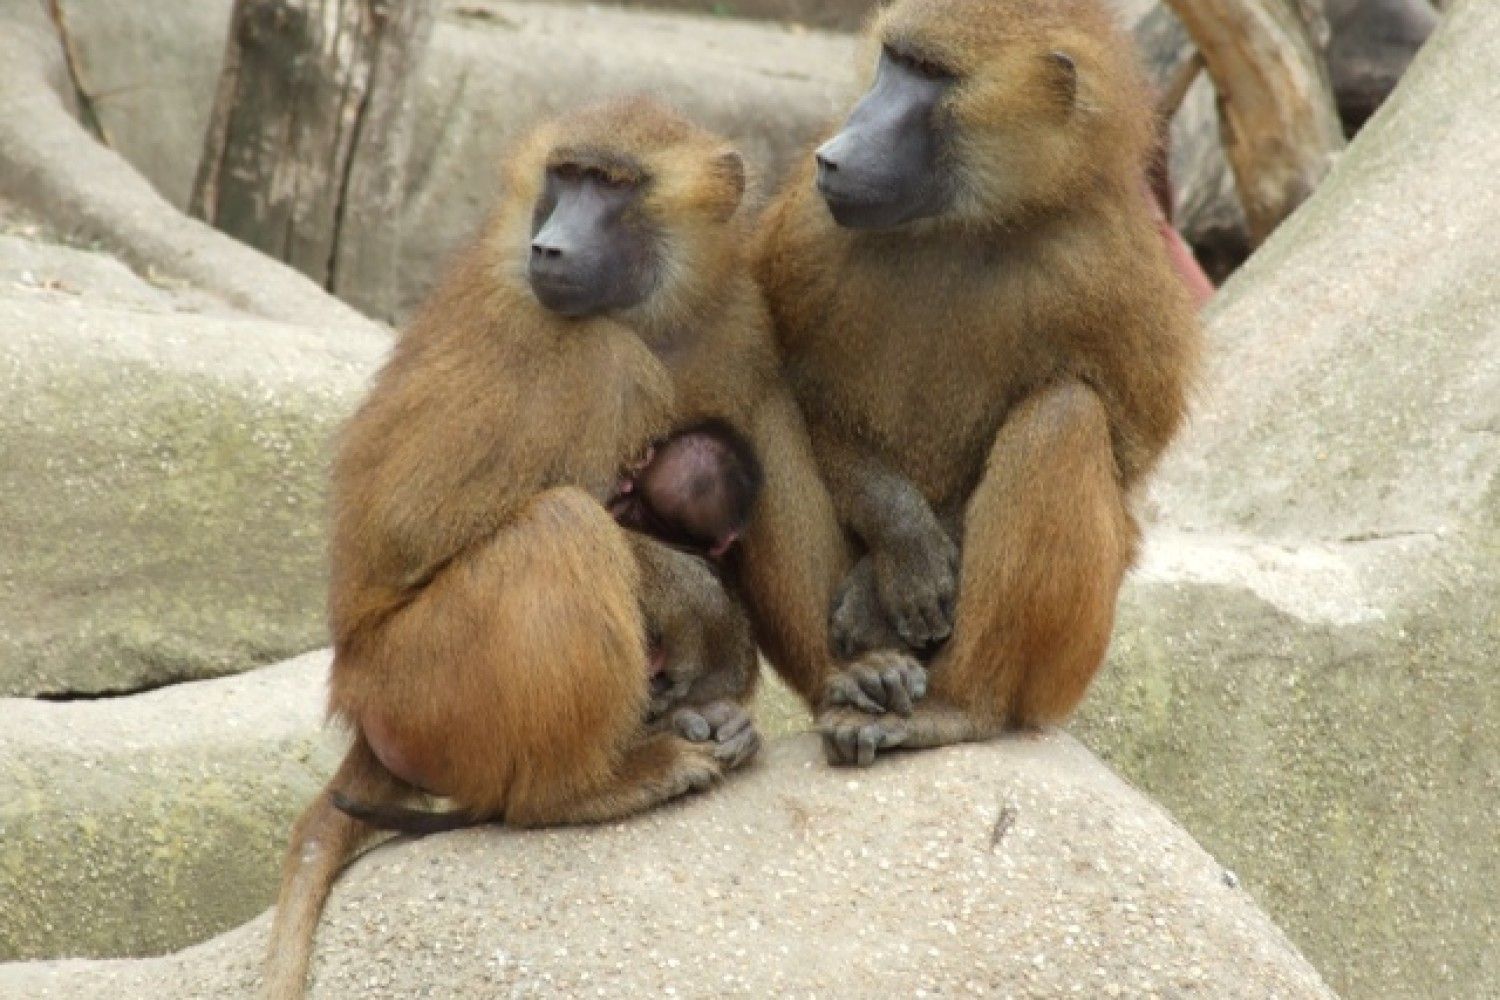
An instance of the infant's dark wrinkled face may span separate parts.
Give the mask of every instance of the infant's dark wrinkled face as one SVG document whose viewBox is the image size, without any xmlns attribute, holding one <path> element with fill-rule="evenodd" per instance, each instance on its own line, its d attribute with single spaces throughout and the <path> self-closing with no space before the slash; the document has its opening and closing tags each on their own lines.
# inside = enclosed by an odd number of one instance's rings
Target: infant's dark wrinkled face
<svg viewBox="0 0 1500 1000">
<path fill-rule="evenodd" d="M 721 556 L 736 541 L 744 527 L 744 515 L 752 498 L 743 496 L 744 478 L 736 475 L 735 456 L 721 441 L 705 433 L 680 434 L 655 447 L 642 462 L 621 481 L 618 493 L 610 504 L 610 511 L 621 525 L 711 557 Z"/>
<path fill-rule="evenodd" d="M 625 470 L 608 507 L 620 524 L 676 546 L 716 559 L 725 555 L 745 531 L 763 483 L 763 472 L 757 455 L 747 439 L 724 421 L 710 419 L 679 431 L 653 446 L 644 457 Z"/>
<path fill-rule="evenodd" d="M 742 526 L 736 518 L 728 475 L 721 452 L 708 446 L 686 444 L 681 439 L 664 449 L 658 460 L 643 474 L 640 494 L 648 508 L 654 510 L 664 524 L 676 527 L 684 540 L 711 553 L 721 551 L 733 542 Z"/>
</svg>

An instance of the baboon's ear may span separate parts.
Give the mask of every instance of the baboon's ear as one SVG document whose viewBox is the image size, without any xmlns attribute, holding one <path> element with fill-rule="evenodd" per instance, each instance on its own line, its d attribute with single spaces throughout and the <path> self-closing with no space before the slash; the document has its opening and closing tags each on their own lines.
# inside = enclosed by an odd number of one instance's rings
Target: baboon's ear
<svg viewBox="0 0 1500 1000">
<path fill-rule="evenodd" d="M 1063 107 L 1070 111 L 1076 106 L 1078 94 L 1078 68 L 1075 60 L 1068 52 L 1056 50 L 1049 53 L 1047 57 L 1051 78 Z"/>
<path fill-rule="evenodd" d="M 730 148 L 719 151 L 714 162 L 716 172 L 725 183 L 730 195 L 726 217 L 737 209 L 744 195 L 747 183 L 746 169 L 743 158 L 737 150 Z"/>
<path fill-rule="evenodd" d="M 735 543 L 739 540 L 741 533 L 738 529 L 727 534 L 713 544 L 709 550 L 709 555 L 714 558 L 722 558 Z"/>
</svg>

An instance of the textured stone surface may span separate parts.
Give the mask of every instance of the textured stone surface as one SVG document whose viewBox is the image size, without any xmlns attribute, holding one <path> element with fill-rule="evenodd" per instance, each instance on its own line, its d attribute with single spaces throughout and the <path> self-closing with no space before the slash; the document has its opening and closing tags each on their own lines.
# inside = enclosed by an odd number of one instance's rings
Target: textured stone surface
<svg viewBox="0 0 1500 1000">
<path fill-rule="evenodd" d="M 104 139 L 153 183 L 174 206 L 186 207 L 199 161 L 218 75 L 223 61 L 231 2 L 196 2 L 184 4 L 123 4 L 109 0 L 56 0 L 63 13 L 75 57 L 78 87 L 90 96 Z"/>
<path fill-rule="evenodd" d="M 142 308 L 154 311 L 170 311 L 183 305 L 179 298 L 163 288 L 146 281 L 114 257 L 59 244 L 38 237 L 37 226 L 13 226 L 13 232 L 0 232 L 0 294 L 13 297 L 30 293 L 58 293 L 54 301 L 67 301 L 66 296 L 106 301 L 117 307 Z M 209 300 L 201 304 L 210 310 L 216 304 Z"/>
<path fill-rule="evenodd" d="M 0 457 L 0 521 L 6 525 L 6 543 L 0 547 L 0 696 L 128 691 L 244 669 L 323 645 L 324 587 L 323 505 L 329 438 L 386 347 L 385 337 L 353 327 L 337 335 L 246 318 L 185 311 L 175 297 L 136 279 L 109 260 L 11 237 L 0 240 Z"/>
<path fill-rule="evenodd" d="M 762 762 L 715 793 L 604 828 L 517 833 L 483 829 L 388 845 L 362 858 L 338 883 L 321 927 L 312 997 L 687 995 L 698 996 L 1082 996 L 1331 997 L 1317 975 L 1225 872 L 1163 813 L 1066 736 L 1054 735 L 891 758 L 873 772 L 854 774 L 825 767 L 814 737 L 769 746 Z M 266 918 L 175 956 L 137 961 L 41 963 L 0 967 L 0 997 L 151 998 L 254 996 L 267 922 Z"/>
<path fill-rule="evenodd" d="M 608 6 L 664 9 L 719 17 L 782 21 L 835 30 L 854 31 L 864 23 L 878 5 L 875 0 L 623 0 Z M 602 6 L 592 0 L 559 0 L 563 3 L 592 6 Z"/>
<path fill-rule="evenodd" d="M 327 655 L 319 653 L 236 677 L 118 699 L 58 704 L 0 698 L 0 927 L 0 960 L 66 955 L 144 954 L 180 947 L 247 920 L 274 899 L 275 873 L 291 821 L 333 768 L 341 740 L 320 730 Z"/>
<path fill-rule="evenodd" d="M 81 113 L 56 27 L 46 14 L 53 7 L 23 0 L 0 0 L 0 139 L 0 195 L 65 237 L 108 248 L 139 273 L 192 284 L 243 311 L 266 317 L 314 324 L 329 330 L 370 328 L 372 324 L 295 272 L 199 222 L 173 211 L 170 203 L 117 152 L 95 140 L 75 116 Z M 129 148 L 152 150 L 152 163 L 196 163 L 198 152 L 171 123 L 178 117 L 160 91 L 170 79 L 179 93 L 197 95 L 190 87 L 206 86 L 211 94 L 213 81 L 192 79 L 172 58 L 182 54 L 166 46 L 126 44 L 135 34 L 120 27 L 119 18 L 90 19 L 83 8 L 76 19 L 95 28 L 100 50 L 116 54 L 133 51 L 142 56 L 134 83 L 122 82 L 108 96 L 124 99 L 146 80 L 156 81 L 157 95 L 140 102 Z M 83 51 L 85 33 L 70 15 L 63 14 L 74 53 Z M 117 14 L 150 5 L 98 5 Z M 192 36 L 200 18 L 185 20 L 182 36 Z M 102 108 L 94 101 L 93 113 L 103 122 Z M 112 81 L 121 75 L 101 74 Z"/>
<path fill-rule="evenodd" d="M 1326 183 L 1224 290 L 1209 315 L 1213 354 L 1195 422 L 1155 489 L 1159 526 L 1125 598 L 1114 654 L 1074 731 L 1166 806 L 1232 868 L 1343 995 L 1357 998 L 1489 996 L 1500 979 L 1500 839 L 1500 506 L 1500 186 L 1500 4 L 1460 3 L 1386 107 L 1358 137 Z"/>
</svg>

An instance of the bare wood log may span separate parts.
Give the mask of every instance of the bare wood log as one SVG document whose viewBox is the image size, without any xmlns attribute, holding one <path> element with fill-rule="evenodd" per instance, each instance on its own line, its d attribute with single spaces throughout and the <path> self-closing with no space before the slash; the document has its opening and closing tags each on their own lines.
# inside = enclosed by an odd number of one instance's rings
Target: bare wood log
<svg viewBox="0 0 1500 1000">
<path fill-rule="evenodd" d="M 1304 19 L 1303 3 L 1296 0 L 1168 0 L 1201 52 L 1219 95 L 1224 142 L 1247 218 L 1252 242 L 1258 244 L 1316 188 L 1345 142 L 1320 48 Z"/>
<path fill-rule="evenodd" d="M 1195 51 L 1187 60 L 1176 67 L 1158 97 L 1156 110 L 1159 118 L 1164 122 L 1170 122 L 1180 108 L 1188 91 L 1204 69 L 1205 65 L 1201 53 Z"/>
<path fill-rule="evenodd" d="M 389 316 L 399 240 L 399 205 L 407 148 L 407 82 L 430 36 L 434 5 L 426 0 L 236 0 L 221 76 L 189 211 L 236 237 L 292 265 L 328 289 L 347 292 L 368 312 Z"/>
<path fill-rule="evenodd" d="M 68 76 L 77 105 L 81 122 L 104 146 L 113 146 L 95 108 L 92 96 L 82 82 L 77 51 L 64 10 L 58 0 L 47 0 L 46 6 L 48 14 L 57 32 Z"/>
</svg>

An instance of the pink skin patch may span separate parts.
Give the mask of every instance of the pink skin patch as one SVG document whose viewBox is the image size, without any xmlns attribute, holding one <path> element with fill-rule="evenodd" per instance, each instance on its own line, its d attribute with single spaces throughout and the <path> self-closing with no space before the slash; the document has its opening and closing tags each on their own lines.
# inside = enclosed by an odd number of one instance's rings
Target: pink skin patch
<svg viewBox="0 0 1500 1000">
<path fill-rule="evenodd" d="M 716 559 L 722 558 L 735 543 L 739 540 L 740 534 L 737 530 L 729 533 L 717 541 L 708 551 L 709 556 Z"/>
<path fill-rule="evenodd" d="M 1173 268 L 1186 287 L 1196 306 L 1200 309 L 1215 295 L 1215 288 L 1199 264 L 1191 249 L 1171 223 L 1164 218 L 1159 218 L 1157 223 L 1160 234 L 1166 245 L 1168 256 Z"/>
<path fill-rule="evenodd" d="M 648 446 L 641 456 L 623 467 L 617 481 L 615 494 L 605 505 L 610 514 L 627 527 L 640 528 L 639 518 L 636 514 L 637 479 L 654 458 L 656 449 L 654 444 Z"/>
<path fill-rule="evenodd" d="M 1169 260 L 1174 271 L 1187 289 L 1196 307 L 1200 309 L 1212 298 L 1216 290 L 1189 247 L 1168 218 L 1156 193 L 1150 186 L 1143 183 L 1143 194 L 1151 205 L 1159 234 L 1166 248 Z"/>
<path fill-rule="evenodd" d="M 391 774 L 410 785 L 423 791 L 435 794 L 443 794 L 419 755 L 411 753 L 410 748 L 403 745 L 380 714 L 372 712 L 366 714 L 360 723 L 360 729 L 366 741 L 379 761 Z"/>
</svg>

